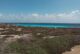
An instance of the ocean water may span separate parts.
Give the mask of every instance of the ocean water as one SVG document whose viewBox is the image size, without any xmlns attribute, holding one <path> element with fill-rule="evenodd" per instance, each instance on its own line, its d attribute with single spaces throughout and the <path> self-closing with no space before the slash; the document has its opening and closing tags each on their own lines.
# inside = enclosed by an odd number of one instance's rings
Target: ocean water
<svg viewBox="0 0 80 54">
<path fill-rule="evenodd" d="M 61 23 L 18 23 L 15 25 L 19 26 L 32 27 L 43 27 L 56 28 L 80 28 L 80 24 L 73 24 Z"/>
</svg>

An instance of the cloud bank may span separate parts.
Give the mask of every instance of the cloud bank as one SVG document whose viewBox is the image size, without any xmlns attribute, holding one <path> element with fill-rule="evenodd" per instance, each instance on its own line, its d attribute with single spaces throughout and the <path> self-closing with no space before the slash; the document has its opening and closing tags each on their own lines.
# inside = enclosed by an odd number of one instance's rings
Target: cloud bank
<svg viewBox="0 0 80 54">
<path fill-rule="evenodd" d="M 11 14 L 13 13 L 9 14 L 11 13 L 8 14 L 0 13 L 0 22 L 4 22 L 2 23 L 7 22 L 14 23 L 12 22 L 17 22 L 21 23 L 19 22 L 23 23 L 21 22 L 25 23 L 23 22 L 28 23 L 80 23 L 80 10 L 75 10 L 67 13 L 66 12 L 62 13 L 56 13 L 58 14 L 54 13 L 50 14 L 47 13 L 43 14 L 35 13 L 27 14 L 23 13 L 19 14 L 13 14 L 15 13 Z"/>
</svg>

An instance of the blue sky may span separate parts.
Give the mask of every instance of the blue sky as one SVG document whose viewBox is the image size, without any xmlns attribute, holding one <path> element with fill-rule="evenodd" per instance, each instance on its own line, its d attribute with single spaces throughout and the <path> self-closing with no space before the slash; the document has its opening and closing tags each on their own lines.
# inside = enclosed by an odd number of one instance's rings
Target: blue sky
<svg viewBox="0 0 80 54">
<path fill-rule="evenodd" d="M 80 0 L 0 0 L 0 22 L 21 22 L 36 23 L 34 22 L 38 23 L 42 23 L 40 22 L 45 23 L 80 23 Z"/>
</svg>

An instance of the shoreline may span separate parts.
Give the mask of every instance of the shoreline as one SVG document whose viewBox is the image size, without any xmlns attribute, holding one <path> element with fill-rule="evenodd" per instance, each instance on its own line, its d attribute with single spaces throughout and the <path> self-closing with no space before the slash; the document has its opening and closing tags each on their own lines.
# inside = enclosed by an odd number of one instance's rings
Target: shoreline
<svg viewBox="0 0 80 54">
<path fill-rule="evenodd" d="M 45 28 L 80 28 L 80 24 L 73 24 L 61 23 L 0 23 L 2 25 L 12 25 L 17 26 L 28 27 L 32 27 Z"/>
</svg>

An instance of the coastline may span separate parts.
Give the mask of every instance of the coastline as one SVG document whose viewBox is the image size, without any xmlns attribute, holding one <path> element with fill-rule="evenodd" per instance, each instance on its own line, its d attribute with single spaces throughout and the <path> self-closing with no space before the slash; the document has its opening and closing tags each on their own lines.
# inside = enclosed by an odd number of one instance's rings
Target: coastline
<svg viewBox="0 0 80 54">
<path fill-rule="evenodd" d="M 56 53 L 60 54 L 71 49 L 72 47 L 80 44 L 80 28 L 55 28 L 41 27 L 30 27 L 18 26 L 11 24 L 1 24 L 0 27 L 0 40 L 2 40 L 3 47 L 2 48 L 4 47 L 4 50 L 5 48 L 4 46 L 6 45 L 7 48 L 7 45 L 4 43 L 11 44 L 13 45 L 10 46 L 14 45 L 14 47 L 12 48 L 13 47 L 9 47 L 11 48 L 15 50 L 14 51 L 17 49 L 14 49 L 15 47 L 14 43 L 15 44 L 19 44 L 15 42 L 18 42 L 18 40 L 21 46 L 19 47 L 17 46 L 19 48 L 22 46 L 23 46 L 23 45 L 24 42 L 24 46 L 25 45 L 29 44 L 29 46 L 33 47 L 32 48 L 34 47 L 30 45 L 32 45 L 34 42 L 34 46 L 35 46 L 39 44 L 40 45 L 36 47 L 38 48 L 39 46 L 41 49 L 45 49 L 45 51 L 48 50 L 47 54 L 48 53 L 52 53 L 56 54 Z M 49 47 L 51 48 L 46 48 Z M 1 50 L 4 51 L 3 49 Z M 21 45 L 21 42 L 22 44 L 22 45 Z M 35 47 L 34 48 L 35 50 Z M 52 49 L 54 50 L 51 50 Z"/>
</svg>

